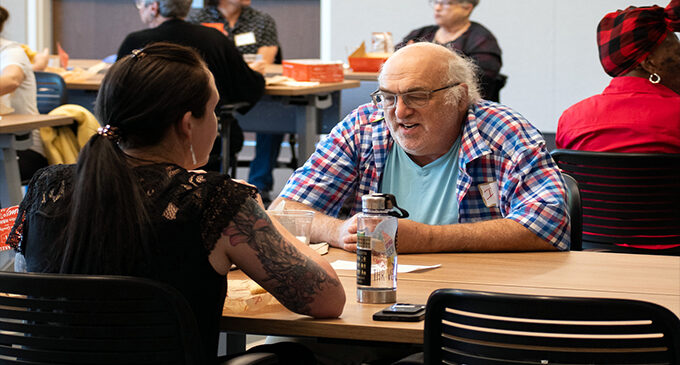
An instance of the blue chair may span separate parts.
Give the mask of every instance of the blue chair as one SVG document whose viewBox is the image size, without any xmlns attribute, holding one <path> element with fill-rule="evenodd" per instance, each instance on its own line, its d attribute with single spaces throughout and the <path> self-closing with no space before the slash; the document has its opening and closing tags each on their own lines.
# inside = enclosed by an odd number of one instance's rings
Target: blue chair
<svg viewBox="0 0 680 365">
<path fill-rule="evenodd" d="M 55 73 L 34 71 L 36 81 L 37 91 L 37 99 L 38 109 L 41 114 L 46 114 L 57 107 L 67 103 L 67 92 L 65 82 L 61 76 Z"/>
</svg>

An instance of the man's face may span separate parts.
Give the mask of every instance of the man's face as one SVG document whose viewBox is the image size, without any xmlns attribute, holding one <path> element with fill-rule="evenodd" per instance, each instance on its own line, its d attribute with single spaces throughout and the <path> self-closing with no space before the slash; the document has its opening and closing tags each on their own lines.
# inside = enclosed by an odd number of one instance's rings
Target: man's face
<svg viewBox="0 0 680 365">
<path fill-rule="evenodd" d="M 444 27 L 458 23 L 469 18 L 473 8 L 472 4 L 466 3 L 462 3 L 455 0 L 444 0 L 442 1 L 437 1 L 433 3 L 434 16 L 436 24 Z"/>
<path fill-rule="evenodd" d="M 136 6 L 138 9 L 140 18 L 143 24 L 147 25 L 147 26 L 151 27 L 155 18 L 157 10 L 157 2 L 149 2 L 148 4 L 146 0 L 136 0 Z"/>
<path fill-rule="evenodd" d="M 391 108 L 385 110 L 385 120 L 393 138 L 404 149 L 414 162 L 423 166 L 437 159 L 449 151 L 458 137 L 463 119 L 466 114 L 467 106 L 465 102 L 455 104 L 446 102 L 446 95 L 451 89 L 445 89 L 431 94 L 427 104 L 418 108 L 410 107 L 405 104 L 402 97 L 398 97 L 396 104 Z M 451 81 L 445 78 L 447 66 L 446 58 L 441 56 L 441 52 L 433 56 L 431 50 L 413 49 L 403 49 L 403 52 L 396 54 L 386 63 L 380 77 L 380 90 L 386 92 L 397 94 L 412 91 L 429 91 L 446 86 Z M 465 84 L 455 86 L 467 90 Z"/>
<path fill-rule="evenodd" d="M 236 7 L 241 7 L 250 6 L 251 4 L 251 0 L 221 0 L 223 1 L 223 3 Z"/>
</svg>

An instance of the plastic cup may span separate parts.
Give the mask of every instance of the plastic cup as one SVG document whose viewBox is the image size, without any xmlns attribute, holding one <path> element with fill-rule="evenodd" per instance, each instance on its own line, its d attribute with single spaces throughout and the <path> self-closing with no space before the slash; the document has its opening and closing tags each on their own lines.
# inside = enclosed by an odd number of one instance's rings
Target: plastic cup
<svg viewBox="0 0 680 365">
<path fill-rule="evenodd" d="M 310 244 L 311 229 L 314 212 L 305 210 L 284 210 L 282 211 L 268 211 L 269 215 L 277 220 L 285 228 L 299 240 L 308 245 Z"/>
</svg>

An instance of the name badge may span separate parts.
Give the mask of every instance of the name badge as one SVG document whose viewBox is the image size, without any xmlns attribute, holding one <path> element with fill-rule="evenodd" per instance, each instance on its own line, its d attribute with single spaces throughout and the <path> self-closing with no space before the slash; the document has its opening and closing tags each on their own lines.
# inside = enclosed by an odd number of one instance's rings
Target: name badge
<svg viewBox="0 0 680 365">
<path fill-rule="evenodd" d="M 249 45 L 254 44 L 256 43 L 256 39 L 254 33 L 252 32 L 248 32 L 246 33 L 236 34 L 234 37 L 234 41 L 236 46 L 240 47 L 241 46 L 245 46 Z"/>
<path fill-rule="evenodd" d="M 499 205 L 499 198 L 498 185 L 497 181 L 486 183 L 477 185 L 485 205 L 488 208 L 495 207 Z"/>
</svg>

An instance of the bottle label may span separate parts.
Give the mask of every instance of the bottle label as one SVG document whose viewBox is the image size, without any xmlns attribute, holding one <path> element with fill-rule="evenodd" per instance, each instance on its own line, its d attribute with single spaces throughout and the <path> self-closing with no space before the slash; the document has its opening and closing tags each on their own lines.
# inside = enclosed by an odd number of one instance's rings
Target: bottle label
<svg viewBox="0 0 680 365">
<path fill-rule="evenodd" d="M 366 236 L 362 233 L 358 233 L 357 238 L 357 267 L 356 276 L 358 285 L 371 286 L 371 238 Z"/>
<path fill-rule="evenodd" d="M 358 285 L 371 286 L 371 250 L 363 250 L 357 249 L 357 269 L 356 276 Z"/>
</svg>

